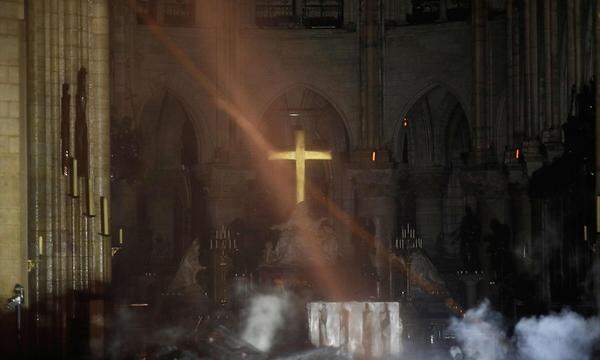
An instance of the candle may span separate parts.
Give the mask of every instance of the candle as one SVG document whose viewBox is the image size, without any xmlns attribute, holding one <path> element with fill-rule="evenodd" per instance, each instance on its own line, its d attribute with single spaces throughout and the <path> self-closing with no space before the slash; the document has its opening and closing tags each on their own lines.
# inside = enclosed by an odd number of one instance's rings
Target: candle
<svg viewBox="0 0 600 360">
<path fill-rule="evenodd" d="M 72 158 L 72 164 L 71 185 L 71 196 L 75 198 L 79 197 L 78 170 L 77 160 L 76 158 Z"/>
<path fill-rule="evenodd" d="M 43 254 L 44 247 L 43 238 L 44 237 L 40 236 L 38 238 L 38 256 L 42 256 Z"/>
<path fill-rule="evenodd" d="M 101 232 L 100 230 L 101 235 L 108 236 L 110 235 L 109 228 L 109 215 L 108 200 L 106 197 L 102 196 L 100 197 L 101 209 Z"/>
<path fill-rule="evenodd" d="M 121 247 L 124 243 L 124 230 L 123 228 L 119 228 L 118 238 L 119 242 L 119 244 Z"/>
<path fill-rule="evenodd" d="M 86 215 L 90 217 L 94 217 L 95 216 L 93 194 L 94 196 L 93 185 L 93 180 L 90 176 L 87 180 L 87 191 Z"/>
</svg>

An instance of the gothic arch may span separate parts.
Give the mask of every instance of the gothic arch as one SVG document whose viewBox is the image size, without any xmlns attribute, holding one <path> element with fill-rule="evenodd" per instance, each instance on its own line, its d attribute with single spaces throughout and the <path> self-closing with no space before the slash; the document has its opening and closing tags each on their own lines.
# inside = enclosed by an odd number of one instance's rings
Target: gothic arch
<svg viewBox="0 0 600 360">
<path fill-rule="evenodd" d="M 395 143 L 399 134 L 402 130 L 402 120 L 415 104 L 424 96 L 435 88 L 440 87 L 444 89 L 455 97 L 457 101 L 465 111 L 469 124 L 471 124 L 471 118 L 470 113 L 466 110 L 470 108 L 466 102 L 457 94 L 461 93 L 458 90 L 444 82 L 436 80 L 428 83 L 415 93 L 407 103 L 403 106 L 399 116 L 394 123 L 392 133 L 392 142 Z"/>
<path fill-rule="evenodd" d="M 279 87 L 277 90 L 273 91 L 271 95 L 267 97 L 268 101 L 266 101 L 264 105 L 260 107 L 259 114 L 259 122 L 258 127 L 260 128 L 264 126 L 265 115 L 273 105 L 277 101 L 283 96 L 298 89 L 305 89 L 313 92 L 325 100 L 335 111 L 342 123 L 344 132 L 344 139 L 346 143 L 346 147 L 345 151 L 349 151 L 352 145 L 357 143 L 356 142 L 350 129 L 351 129 L 348 119 L 343 110 L 339 107 L 335 101 L 319 88 L 308 83 L 300 82 L 296 82 L 294 83 Z"/>
<path fill-rule="evenodd" d="M 197 151 L 199 163 L 205 163 L 209 161 L 215 147 L 214 137 L 208 136 L 211 132 L 206 123 L 203 119 L 205 119 L 196 107 L 190 105 L 191 103 L 184 97 L 179 95 L 179 93 L 167 87 L 163 87 L 152 91 L 148 92 L 147 96 L 137 112 L 134 121 L 134 126 L 138 129 L 142 130 L 160 126 L 158 119 L 159 114 L 153 119 L 153 123 L 145 124 L 143 118 L 147 115 L 148 107 L 156 107 L 156 104 L 161 104 L 166 97 L 171 97 L 177 101 L 184 111 L 193 127 L 195 136 L 197 140 Z"/>
<path fill-rule="evenodd" d="M 269 142 L 276 148 L 289 148 L 293 143 L 293 130 L 295 126 L 301 126 L 307 132 L 307 147 L 328 149 L 333 151 L 334 155 L 333 161 L 310 162 L 308 166 L 315 166 L 312 176 L 314 180 L 322 186 L 321 190 L 333 199 L 341 199 L 342 193 L 341 176 L 336 176 L 344 171 L 339 155 L 347 152 L 350 147 L 347 128 L 342 116 L 337 110 L 332 102 L 311 88 L 300 85 L 291 87 L 269 102 L 269 106 L 263 112 L 257 128 Z M 296 113 L 300 116 L 289 116 Z"/>
<path fill-rule="evenodd" d="M 206 199 L 203 188 L 203 179 L 198 177 L 195 168 L 212 155 L 207 149 L 205 142 L 208 137 L 205 131 L 198 131 L 203 124 L 195 120 L 184 100 L 173 92 L 165 89 L 154 94 L 146 103 L 138 115 L 137 125 L 144 140 L 141 153 L 144 164 L 144 174 L 139 182 L 138 217 L 144 222 L 154 249 L 163 248 L 164 254 L 154 253 L 150 258 L 157 263 L 179 261 L 183 253 L 200 233 L 198 229 L 206 224 Z"/>
<path fill-rule="evenodd" d="M 434 82 L 425 87 L 414 96 L 407 104 L 402 112 L 402 116 L 397 119 L 394 127 L 393 138 L 393 151 L 395 159 L 399 162 L 406 162 L 406 152 L 410 153 L 408 163 L 412 165 L 420 164 L 425 165 L 445 162 L 448 143 L 447 128 L 458 108 L 468 124 L 468 120 L 463 103 L 453 90 L 438 82 Z"/>
</svg>

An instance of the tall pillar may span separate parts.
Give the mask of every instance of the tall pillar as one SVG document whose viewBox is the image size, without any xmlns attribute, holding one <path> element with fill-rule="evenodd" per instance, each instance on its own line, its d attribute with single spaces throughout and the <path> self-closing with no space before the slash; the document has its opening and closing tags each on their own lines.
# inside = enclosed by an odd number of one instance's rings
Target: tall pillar
<svg viewBox="0 0 600 360">
<path fill-rule="evenodd" d="M 511 148 L 514 144 L 515 140 L 515 123 L 516 115 L 514 103 L 515 101 L 515 91 L 514 87 L 515 81 L 514 72 L 515 74 L 515 68 L 513 50 L 514 45 L 513 40 L 515 35 L 514 24 L 514 0 L 507 0 L 506 9 L 507 7 L 506 18 L 506 33 L 507 39 L 506 43 L 507 65 L 507 97 L 506 95 L 507 103 L 506 110 L 507 116 L 507 143 Z"/>
<path fill-rule="evenodd" d="M 553 43 L 552 28 L 553 22 L 551 21 L 552 17 L 552 0 L 546 0 L 544 3 L 544 54 L 545 67 L 544 72 L 545 81 L 544 120 L 544 124 L 543 128 L 546 129 L 553 125 L 552 103 L 553 83 L 553 65 L 554 61 L 553 56 Z"/>
<path fill-rule="evenodd" d="M 595 74 L 596 82 L 595 97 L 596 120 L 595 118 L 596 156 L 596 169 L 595 173 L 596 183 L 595 189 L 596 197 L 596 239 L 595 266 L 600 266 L 600 80 L 600 4 L 596 3 L 595 14 Z M 597 306 L 596 310 L 600 312 L 600 271 L 594 271 L 594 291 L 596 295 Z"/>
<path fill-rule="evenodd" d="M 13 295 L 13 289 L 17 283 L 25 287 L 26 297 L 30 290 L 27 286 L 27 235 L 26 231 L 27 201 L 27 131 L 25 106 L 26 102 L 26 66 L 24 7 L 23 1 L 10 1 L 0 0 L 0 7 L 0 172 L 1 176 L 0 185 L 0 314 L 4 320 L 0 325 L 0 348 L 4 350 L 3 357 L 12 358 L 17 349 L 15 326 L 15 313 L 5 314 L 7 299 Z"/>
<path fill-rule="evenodd" d="M 529 0 L 528 4 L 529 6 L 529 31 L 527 35 L 529 39 L 529 46 L 527 50 L 529 54 L 529 61 L 528 65 L 529 80 L 528 78 L 530 92 L 529 97 L 529 103 L 530 107 L 529 114 L 529 137 L 534 137 L 538 135 L 541 129 L 540 126 L 540 118 L 539 83 L 538 48 L 538 0 Z"/>
<path fill-rule="evenodd" d="M 474 97 L 473 101 L 474 105 L 473 123 L 474 133 L 474 142 L 476 162 L 482 161 L 486 148 L 487 129 L 486 112 L 486 56 L 487 8 L 486 1 L 472 1 L 473 35 L 473 43 L 474 49 L 473 53 L 474 85 Z"/>
<path fill-rule="evenodd" d="M 377 149 L 381 146 L 382 116 L 382 87 L 383 83 L 382 68 L 383 26 L 381 23 L 381 0 L 365 0 L 360 2 L 362 4 L 359 35 L 360 39 L 360 58 L 361 56 L 360 66 L 361 78 L 360 78 L 362 122 L 362 143 L 364 148 L 371 149 Z"/>
<path fill-rule="evenodd" d="M 29 274 L 31 312 L 34 319 L 32 326 L 38 339 L 45 343 L 32 343 L 30 347 L 44 349 L 44 356 L 51 356 L 70 353 L 77 346 L 84 346 L 92 357 L 102 357 L 105 346 L 103 328 L 105 317 L 104 297 L 107 285 L 110 281 L 110 237 L 100 235 L 100 218 L 86 216 L 87 179 L 90 178 L 90 197 L 99 215 L 100 195 L 110 201 L 109 172 L 109 73 L 108 0 L 71 0 L 59 1 L 41 0 L 27 2 L 27 26 L 28 46 L 27 81 L 29 181 L 28 224 L 29 252 L 36 253 L 39 236 L 43 238 L 43 254 L 38 264 Z M 60 152 L 63 113 L 68 113 L 70 140 L 66 139 L 72 157 L 74 153 L 76 114 L 85 114 L 86 131 L 89 159 L 89 172 L 76 177 L 82 196 L 72 197 L 69 189 L 73 174 L 72 166 L 65 175 Z M 72 338 L 72 325 L 87 325 L 90 338 Z M 63 85 L 68 85 L 71 95 L 70 102 L 61 103 Z"/>
</svg>

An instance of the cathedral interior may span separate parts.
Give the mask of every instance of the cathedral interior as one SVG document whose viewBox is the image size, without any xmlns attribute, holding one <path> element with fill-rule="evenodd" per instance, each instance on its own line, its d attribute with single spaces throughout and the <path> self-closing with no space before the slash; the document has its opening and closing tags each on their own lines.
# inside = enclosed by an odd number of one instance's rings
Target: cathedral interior
<svg viewBox="0 0 600 360">
<path fill-rule="evenodd" d="M 0 359 L 332 359 L 573 360 L 600 359 L 600 141 L 600 91 L 600 2 L 596 0 L 0 0 Z"/>
</svg>

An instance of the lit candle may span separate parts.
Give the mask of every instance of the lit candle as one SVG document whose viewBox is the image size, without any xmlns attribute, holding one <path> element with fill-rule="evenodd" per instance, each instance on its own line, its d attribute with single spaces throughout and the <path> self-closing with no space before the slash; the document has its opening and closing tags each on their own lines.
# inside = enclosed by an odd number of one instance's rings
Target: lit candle
<svg viewBox="0 0 600 360">
<path fill-rule="evenodd" d="M 72 158 L 72 164 L 71 185 L 71 196 L 75 198 L 79 197 L 78 169 L 77 160 L 76 158 Z"/>
<path fill-rule="evenodd" d="M 102 196 L 100 197 L 101 209 L 101 231 L 100 231 L 102 235 L 106 236 L 110 235 L 109 230 L 109 215 L 108 200 L 106 197 Z"/>
<path fill-rule="evenodd" d="M 119 244 L 121 247 L 124 243 L 124 230 L 123 228 L 119 228 L 118 238 L 119 240 Z"/>
<path fill-rule="evenodd" d="M 38 239 L 38 256 L 42 256 L 43 255 L 44 245 L 43 236 L 39 236 Z"/>
</svg>

